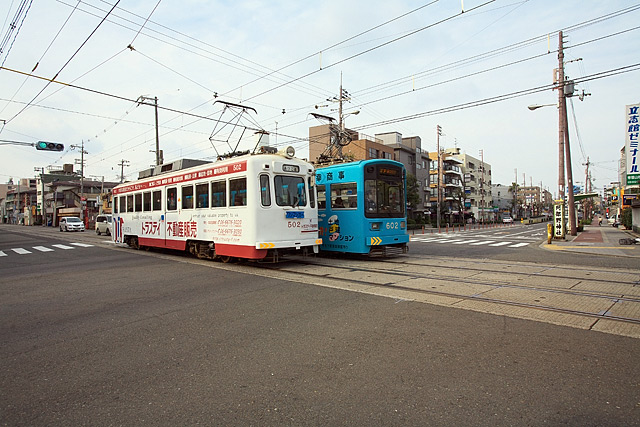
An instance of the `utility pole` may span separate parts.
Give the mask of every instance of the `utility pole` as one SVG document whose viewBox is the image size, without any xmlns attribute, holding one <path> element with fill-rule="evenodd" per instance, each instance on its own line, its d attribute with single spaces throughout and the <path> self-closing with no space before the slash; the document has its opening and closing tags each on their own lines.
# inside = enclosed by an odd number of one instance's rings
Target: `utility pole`
<svg viewBox="0 0 640 427">
<path fill-rule="evenodd" d="M 481 157 L 481 165 L 480 170 L 481 174 L 480 179 L 481 203 L 481 207 L 482 211 L 481 216 L 481 221 L 484 225 L 484 213 L 485 209 L 484 194 L 485 194 L 484 187 L 484 167 L 483 154 L 483 150 L 479 150 L 479 153 Z"/>
<path fill-rule="evenodd" d="M 441 195 L 440 184 L 441 162 L 440 145 L 439 140 L 442 132 L 442 128 L 437 124 L 437 227 L 439 231 L 441 224 L 440 214 L 441 216 Z"/>
<path fill-rule="evenodd" d="M 564 161 L 566 169 L 567 183 L 567 191 L 568 195 L 567 199 L 569 222 L 569 233 L 573 236 L 577 236 L 577 231 L 575 210 L 571 159 L 569 139 L 566 100 L 566 96 L 572 96 L 572 93 L 564 93 L 567 88 L 565 79 L 564 68 L 563 39 L 563 34 L 561 30 L 559 33 L 559 48 L 558 52 L 559 66 L 559 109 L 560 117 L 559 121 L 563 130 L 564 151 L 565 151 Z"/>
<path fill-rule="evenodd" d="M 139 104 L 149 105 L 153 105 L 155 109 L 155 123 L 156 143 L 156 147 L 155 151 L 156 157 L 156 165 L 160 165 L 163 164 L 163 160 L 161 151 L 159 145 L 159 136 L 158 113 L 158 98 L 156 97 L 152 98 L 144 96 L 140 96 L 137 100 Z M 153 101 L 153 104 L 147 104 L 143 101 Z"/>
<path fill-rule="evenodd" d="M 559 140 L 558 175 L 558 196 L 564 203 L 564 198 L 565 194 L 564 189 L 565 185 L 564 162 L 565 118 L 563 112 L 566 114 L 566 100 L 564 96 L 564 88 L 563 84 L 564 80 L 564 64 L 563 41 L 563 34 L 561 30 L 559 33 L 559 42 L 558 57 L 559 65 L 557 77 L 557 80 L 559 84 L 558 90 L 559 132 Z"/>
<path fill-rule="evenodd" d="M 84 221 L 84 214 L 86 203 L 86 199 L 85 201 L 81 200 L 85 197 L 83 196 L 84 192 L 84 154 L 88 154 L 88 152 L 84 150 L 84 141 L 82 140 L 81 146 L 75 145 L 71 145 L 70 149 L 80 148 L 81 157 L 80 162 L 81 187 L 80 192 L 81 206 L 80 215 L 80 219 Z M 76 161 L 77 163 L 77 158 Z"/>
<path fill-rule="evenodd" d="M 516 178 L 513 182 L 513 212 L 512 217 L 515 221 L 515 219 L 518 215 L 518 168 L 515 168 L 514 170 L 516 174 Z"/>
<path fill-rule="evenodd" d="M 120 183 L 123 183 L 124 181 L 124 167 L 126 166 L 128 167 L 130 163 L 128 160 L 122 159 L 120 163 L 117 165 L 121 166 L 121 172 Z"/>
</svg>

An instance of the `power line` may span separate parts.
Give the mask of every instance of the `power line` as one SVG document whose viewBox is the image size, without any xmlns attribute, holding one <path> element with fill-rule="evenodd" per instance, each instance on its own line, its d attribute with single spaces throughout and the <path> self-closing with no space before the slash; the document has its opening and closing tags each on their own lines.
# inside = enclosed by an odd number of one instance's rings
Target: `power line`
<svg viewBox="0 0 640 427">
<path fill-rule="evenodd" d="M 96 27 L 87 37 L 82 44 L 81 44 L 67 61 L 54 76 L 32 99 L 27 105 L 12 117 L 6 121 L 9 123 L 27 109 L 31 103 L 35 101 L 40 94 L 48 87 L 50 83 L 54 81 L 63 70 L 73 59 L 95 33 L 102 24 L 106 19 L 109 14 L 116 7 L 120 0 L 117 0 L 109 12 L 100 22 Z"/>
</svg>

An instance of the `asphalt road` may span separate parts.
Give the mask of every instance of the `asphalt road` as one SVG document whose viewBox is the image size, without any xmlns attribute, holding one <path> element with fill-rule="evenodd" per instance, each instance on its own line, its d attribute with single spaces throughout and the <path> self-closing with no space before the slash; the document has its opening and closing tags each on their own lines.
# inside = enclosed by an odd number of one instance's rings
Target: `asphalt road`
<svg viewBox="0 0 640 427">
<path fill-rule="evenodd" d="M 284 281 L 220 269 L 221 264 L 203 262 L 176 255 L 111 248 L 104 239 L 89 234 L 25 233 L 18 227 L 0 226 L 0 249 L 8 255 L 0 258 L 0 425 L 545 425 L 640 425 L 639 363 L 640 341 L 612 335 Z M 13 248 L 29 248 L 30 254 L 18 254 Z M 70 245 L 94 241 L 94 247 Z M 49 251 L 31 250 L 36 246 L 56 249 Z M 57 248 L 56 243 L 73 249 Z"/>
<path fill-rule="evenodd" d="M 565 265 L 576 265 L 598 267 L 623 268 L 631 268 L 633 264 L 627 258 L 610 256 L 554 252 L 541 249 L 539 245 L 546 244 L 546 231 L 547 223 L 524 225 L 517 223 L 507 227 L 469 230 L 459 232 L 450 230 L 449 233 L 437 233 L 427 228 L 425 234 L 414 232 L 410 246 L 411 255 L 483 259 L 488 259 L 508 261 L 522 261 L 540 263 L 557 263 Z M 492 243 L 485 244 L 488 240 Z"/>
</svg>

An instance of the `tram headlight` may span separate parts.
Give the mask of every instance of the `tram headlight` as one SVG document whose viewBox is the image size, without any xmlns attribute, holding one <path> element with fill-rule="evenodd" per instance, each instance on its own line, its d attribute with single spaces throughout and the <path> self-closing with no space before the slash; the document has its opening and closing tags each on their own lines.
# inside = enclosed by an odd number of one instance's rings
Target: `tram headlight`
<svg viewBox="0 0 640 427">
<path fill-rule="evenodd" d="M 370 223 L 370 229 L 374 231 L 378 231 L 380 230 L 381 224 L 380 222 L 374 222 Z"/>
<path fill-rule="evenodd" d="M 405 229 L 406 228 L 406 224 L 405 221 L 401 221 L 400 224 L 401 229 Z"/>
<path fill-rule="evenodd" d="M 288 146 L 285 151 L 285 154 L 289 157 L 294 157 L 295 155 L 295 150 L 293 146 Z"/>
</svg>

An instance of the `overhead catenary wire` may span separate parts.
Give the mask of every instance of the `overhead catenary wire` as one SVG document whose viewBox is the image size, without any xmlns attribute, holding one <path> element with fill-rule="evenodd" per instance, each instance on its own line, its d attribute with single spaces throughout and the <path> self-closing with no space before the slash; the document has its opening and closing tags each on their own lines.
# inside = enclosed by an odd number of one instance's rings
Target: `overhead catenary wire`
<svg viewBox="0 0 640 427">
<path fill-rule="evenodd" d="M 95 28 L 87 37 L 71 56 L 60 69 L 46 85 L 34 96 L 30 102 L 13 116 L 5 122 L 9 123 L 12 121 L 28 108 L 31 103 L 35 101 L 42 92 L 48 87 L 51 82 L 55 80 L 58 76 L 66 67 L 86 44 L 89 40 L 96 32 L 100 27 L 107 17 L 120 1 L 121 0 L 117 0 L 110 11 L 98 24 Z"/>
</svg>

